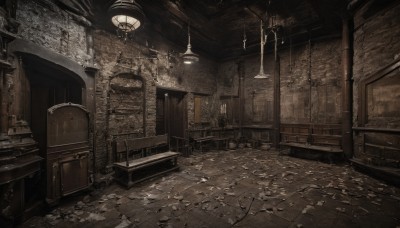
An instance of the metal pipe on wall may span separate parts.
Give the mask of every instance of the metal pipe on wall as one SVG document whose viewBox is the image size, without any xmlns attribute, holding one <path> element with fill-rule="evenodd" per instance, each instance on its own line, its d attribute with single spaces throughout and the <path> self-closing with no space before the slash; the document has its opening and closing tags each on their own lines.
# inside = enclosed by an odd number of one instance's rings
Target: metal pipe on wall
<svg viewBox="0 0 400 228">
<path fill-rule="evenodd" d="M 352 60 L 351 39 L 350 28 L 351 22 L 350 18 L 345 16 L 342 21 L 342 145 L 346 158 L 351 158 L 353 155 L 353 143 L 352 120 L 352 64 Z"/>
</svg>

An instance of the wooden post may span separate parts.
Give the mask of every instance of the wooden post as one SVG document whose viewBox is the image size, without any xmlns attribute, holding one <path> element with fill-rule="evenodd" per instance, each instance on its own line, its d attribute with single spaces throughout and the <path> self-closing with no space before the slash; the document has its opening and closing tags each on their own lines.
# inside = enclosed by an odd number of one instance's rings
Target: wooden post
<svg viewBox="0 0 400 228">
<path fill-rule="evenodd" d="M 164 121 L 165 131 L 168 135 L 168 141 L 169 141 L 171 136 L 170 127 L 170 115 L 169 117 L 170 110 L 169 97 L 168 93 L 165 93 L 164 108 Z"/>
<path fill-rule="evenodd" d="M 273 130 L 274 138 L 273 145 L 276 149 L 277 148 L 279 147 L 280 139 L 280 60 L 279 56 L 275 56 L 274 78 L 274 82 L 273 97 L 274 104 L 273 111 L 274 109 L 273 122 Z"/>
<path fill-rule="evenodd" d="M 351 21 L 348 16 L 344 16 L 342 23 L 342 145 L 344 153 L 347 158 L 351 158 L 353 155 L 352 115 L 352 83 L 351 79 L 352 75 L 352 56 L 351 45 L 350 36 L 351 38 L 350 29 L 350 25 Z"/>
<path fill-rule="evenodd" d="M 0 116 L 0 137 L 3 136 L 7 135 L 8 125 L 8 110 L 7 106 L 8 100 L 6 99 L 8 94 L 6 82 L 6 74 L 4 69 L 0 69 Z"/>
<path fill-rule="evenodd" d="M 240 138 L 243 134 L 242 130 L 244 115 L 244 63 L 243 61 L 239 61 L 238 65 L 239 83 L 239 123 L 239 127 L 240 129 L 239 134 Z"/>
</svg>

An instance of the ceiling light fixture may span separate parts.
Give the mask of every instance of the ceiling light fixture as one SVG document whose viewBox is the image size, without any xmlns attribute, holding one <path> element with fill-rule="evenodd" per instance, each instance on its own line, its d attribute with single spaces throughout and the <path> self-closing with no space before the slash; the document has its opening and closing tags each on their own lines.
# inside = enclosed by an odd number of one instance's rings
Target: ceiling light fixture
<svg viewBox="0 0 400 228">
<path fill-rule="evenodd" d="M 259 74 L 254 77 L 254 78 L 259 79 L 268 79 L 270 75 L 264 73 L 264 66 L 263 68 L 264 60 L 263 61 L 264 53 L 264 47 L 267 41 L 268 35 L 264 35 L 263 22 L 261 19 L 260 25 L 261 37 L 260 44 L 261 48 L 260 55 L 260 70 Z"/>
<path fill-rule="evenodd" d="M 246 22 L 244 17 L 243 22 L 243 50 L 246 51 L 246 43 L 247 39 L 246 32 Z"/>
<path fill-rule="evenodd" d="M 139 28 L 143 23 L 145 17 L 142 9 L 140 5 L 134 0 L 117 0 L 108 8 L 108 14 L 111 19 L 111 21 L 117 28 L 117 35 L 125 41 L 128 39 L 129 33 Z"/>
<path fill-rule="evenodd" d="M 187 49 L 185 53 L 181 54 L 181 56 L 183 60 L 184 64 L 191 64 L 199 61 L 199 55 L 196 54 L 191 51 L 191 47 L 190 30 L 190 25 L 188 25 L 188 42 Z"/>
</svg>

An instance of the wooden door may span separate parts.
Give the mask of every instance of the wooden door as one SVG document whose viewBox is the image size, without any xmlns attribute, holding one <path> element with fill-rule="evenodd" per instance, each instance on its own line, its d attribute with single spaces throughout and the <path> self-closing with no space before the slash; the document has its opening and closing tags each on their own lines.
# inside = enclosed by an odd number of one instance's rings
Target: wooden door
<svg viewBox="0 0 400 228">
<path fill-rule="evenodd" d="M 167 133 L 171 136 L 184 137 L 187 124 L 187 111 L 185 95 L 186 96 L 185 92 L 180 92 L 164 90 L 159 89 L 157 92 L 157 102 L 156 131 L 157 135 Z M 174 143 L 173 139 L 170 143 Z"/>
<path fill-rule="evenodd" d="M 161 135 L 166 134 L 166 129 L 165 110 L 165 99 L 164 94 L 160 93 L 157 93 L 156 108 L 156 133 L 157 135 Z"/>
<path fill-rule="evenodd" d="M 174 93 L 170 93 L 168 97 L 169 98 L 168 102 L 169 106 L 167 109 L 168 113 L 167 117 L 168 117 L 167 121 L 168 125 L 167 129 L 169 130 L 168 133 L 172 136 L 184 137 L 184 132 L 185 128 L 184 127 L 185 119 L 184 98 L 183 94 Z"/>
</svg>

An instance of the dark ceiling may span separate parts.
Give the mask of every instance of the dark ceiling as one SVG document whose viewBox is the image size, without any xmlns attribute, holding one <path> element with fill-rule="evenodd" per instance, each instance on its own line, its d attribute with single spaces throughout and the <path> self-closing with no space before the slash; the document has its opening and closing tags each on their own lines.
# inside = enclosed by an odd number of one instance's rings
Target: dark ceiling
<svg viewBox="0 0 400 228">
<path fill-rule="evenodd" d="M 260 34 L 260 20 L 263 20 L 266 28 L 275 25 L 279 27 L 279 48 L 284 48 L 288 46 L 290 41 L 294 45 L 308 41 L 325 37 L 340 36 L 341 26 L 341 16 L 351 0 L 136 0 L 142 7 L 146 16 L 146 20 L 142 30 L 147 30 L 148 34 L 158 34 L 169 40 L 176 45 L 182 48 L 181 53 L 185 50 L 187 43 L 187 27 L 190 22 L 192 41 L 192 50 L 200 54 L 205 54 L 217 60 L 237 57 L 243 54 L 253 54 L 259 52 Z M 91 7 L 92 21 L 95 25 L 108 30 L 114 32 L 107 16 L 107 9 L 115 0 L 70 0 L 77 3 L 82 2 Z M 243 38 L 244 30 L 247 38 L 245 52 L 243 48 Z M 269 37 L 267 50 L 271 50 L 273 38 Z M 57 0 L 62 3 L 67 0 Z"/>
</svg>

